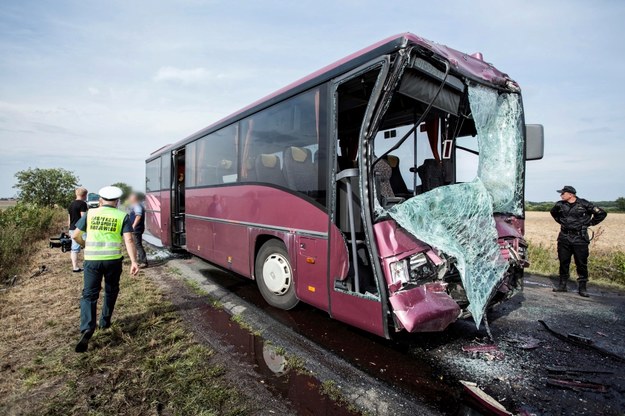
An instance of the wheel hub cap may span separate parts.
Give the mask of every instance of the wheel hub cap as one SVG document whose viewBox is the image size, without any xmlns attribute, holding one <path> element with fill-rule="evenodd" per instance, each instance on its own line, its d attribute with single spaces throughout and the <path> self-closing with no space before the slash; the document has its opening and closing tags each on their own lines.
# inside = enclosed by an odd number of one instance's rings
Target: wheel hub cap
<svg viewBox="0 0 625 416">
<path fill-rule="evenodd" d="M 268 289 L 272 292 L 278 295 L 282 295 L 287 292 L 291 284 L 292 278 L 292 274 L 290 266 L 286 258 L 280 254 L 271 254 L 265 261 L 263 267 L 263 280 Z"/>
</svg>

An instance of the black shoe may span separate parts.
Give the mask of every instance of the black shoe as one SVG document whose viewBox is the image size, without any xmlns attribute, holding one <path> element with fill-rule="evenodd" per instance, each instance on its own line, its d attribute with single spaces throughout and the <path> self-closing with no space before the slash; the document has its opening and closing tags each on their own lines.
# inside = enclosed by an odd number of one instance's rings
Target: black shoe
<svg viewBox="0 0 625 416">
<path fill-rule="evenodd" d="M 578 292 L 581 297 L 585 297 L 586 298 L 591 296 L 587 293 L 586 285 L 587 286 L 586 282 L 579 282 L 578 287 Z"/>
<path fill-rule="evenodd" d="M 553 292 L 567 292 L 567 279 L 561 277 L 559 281 L 559 283 L 558 287 L 552 289 Z"/>
<path fill-rule="evenodd" d="M 75 348 L 75 352 L 80 353 L 86 352 L 88 348 L 88 344 L 91 337 L 92 337 L 93 333 L 92 331 L 84 331 L 81 336 L 80 341 L 76 344 Z"/>
<path fill-rule="evenodd" d="M 79 273 L 85 270 L 83 268 L 79 268 L 77 269 L 76 269 L 71 270 L 75 273 Z"/>
</svg>

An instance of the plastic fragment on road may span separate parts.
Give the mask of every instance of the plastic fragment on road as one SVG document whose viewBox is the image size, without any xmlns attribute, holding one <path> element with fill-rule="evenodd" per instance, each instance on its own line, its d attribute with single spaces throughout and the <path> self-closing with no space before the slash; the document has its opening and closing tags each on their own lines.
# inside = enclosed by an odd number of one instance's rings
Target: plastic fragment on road
<svg viewBox="0 0 625 416">
<path fill-rule="evenodd" d="M 462 346 L 462 351 L 467 352 L 486 352 L 499 351 L 497 345 L 491 345 L 493 344 L 489 345 L 476 345 Z"/>
<path fill-rule="evenodd" d="M 493 414 L 499 416 L 512 416 L 513 414 L 507 410 L 504 406 L 491 396 L 478 387 L 476 383 L 462 380 L 459 381 L 463 385 L 464 389 L 475 403 L 478 406 L 483 410 L 487 411 L 487 414 Z"/>
<path fill-rule="evenodd" d="M 546 382 L 547 386 L 569 389 L 576 391 L 588 390 L 596 392 L 605 393 L 609 390 L 606 385 L 596 383 L 579 381 L 577 380 L 568 380 L 556 379 L 548 378 Z"/>
<path fill-rule="evenodd" d="M 508 264 L 502 257 L 493 214 L 498 213 L 522 214 L 523 165 L 522 112 L 519 95 L 503 93 L 481 86 L 469 86 L 469 101 L 478 136 L 478 144 L 480 155 L 477 177 L 471 182 L 440 187 L 412 198 L 391 208 L 388 213 L 397 223 L 420 240 L 456 259 L 456 263 L 469 303 L 468 309 L 479 327 L 487 305 L 494 292 L 503 280 Z"/>
</svg>

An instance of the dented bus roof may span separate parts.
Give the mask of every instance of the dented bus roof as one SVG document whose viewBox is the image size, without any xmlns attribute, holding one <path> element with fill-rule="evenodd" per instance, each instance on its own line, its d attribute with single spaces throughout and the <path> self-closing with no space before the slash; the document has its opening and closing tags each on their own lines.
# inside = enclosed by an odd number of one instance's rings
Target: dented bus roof
<svg viewBox="0 0 625 416">
<path fill-rule="evenodd" d="M 471 55 L 467 54 L 408 32 L 389 37 L 345 57 L 308 75 L 258 100 L 236 112 L 173 144 L 164 146 L 150 154 L 148 161 L 155 158 L 167 150 L 179 147 L 222 128 L 272 105 L 354 69 L 379 56 L 395 52 L 404 48 L 412 46 L 420 47 L 448 61 L 452 70 L 458 74 L 477 82 L 501 88 L 513 86 L 518 88 L 517 84 L 507 75 L 481 59 L 482 55 L 478 53 Z"/>
</svg>

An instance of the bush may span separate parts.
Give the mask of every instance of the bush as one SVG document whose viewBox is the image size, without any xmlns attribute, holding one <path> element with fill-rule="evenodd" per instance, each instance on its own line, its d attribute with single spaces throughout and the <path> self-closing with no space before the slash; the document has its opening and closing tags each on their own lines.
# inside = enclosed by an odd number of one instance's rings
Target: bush
<svg viewBox="0 0 625 416">
<path fill-rule="evenodd" d="M 63 211 L 56 209 L 19 203 L 17 205 L 0 212 L 0 284 L 5 284 L 11 280 L 14 275 L 18 274 L 33 252 L 35 242 L 48 237 L 60 224 L 63 219 Z"/>
<path fill-rule="evenodd" d="M 597 249 L 591 246 L 588 267 L 590 280 L 605 280 L 625 286 L 625 252 L 617 250 L 612 251 L 601 249 Z M 535 245 L 530 243 L 528 252 L 530 264 L 528 272 L 542 275 L 553 276 L 558 276 L 559 272 L 559 263 L 555 246 L 545 246 L 541 244 Z M 571 277 L 576 279 L 574 262 L 572 259 Z"/>
</svg>

